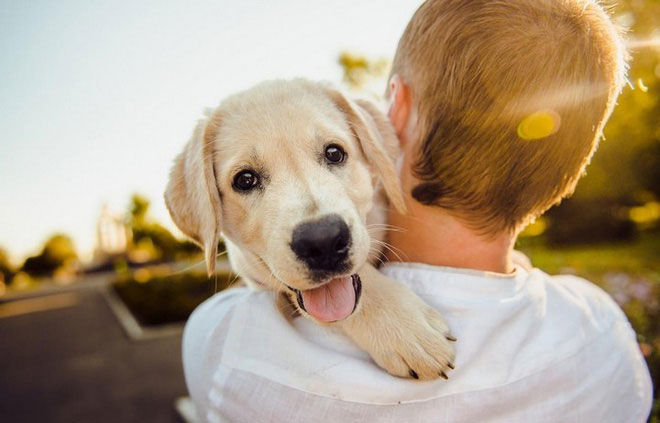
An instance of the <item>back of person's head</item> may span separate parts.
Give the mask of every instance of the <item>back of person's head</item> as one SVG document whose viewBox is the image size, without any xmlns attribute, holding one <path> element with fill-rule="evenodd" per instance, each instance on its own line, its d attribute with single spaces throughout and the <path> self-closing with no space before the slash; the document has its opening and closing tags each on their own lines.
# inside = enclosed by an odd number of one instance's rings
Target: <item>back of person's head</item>
<svg viewBox="0 0 660 423">
<path fill-rule="evenodd" d="M 619 33 L 602 7 L 592 0 L 427 0 L 416 12 L 401 38 L 393 64 L 392 74 L 399 74 L 412 90 L 413 105 L 417 108 L 418 152 L 413 170 L 419 182 L 412 190 L 412 196 L 423 204 L 437 206 L 461 218 L 471 227 L 485 234 L 517 230 L 571 193 L 593 154 L 625 79 L 625 49 Z"/>
</svg>

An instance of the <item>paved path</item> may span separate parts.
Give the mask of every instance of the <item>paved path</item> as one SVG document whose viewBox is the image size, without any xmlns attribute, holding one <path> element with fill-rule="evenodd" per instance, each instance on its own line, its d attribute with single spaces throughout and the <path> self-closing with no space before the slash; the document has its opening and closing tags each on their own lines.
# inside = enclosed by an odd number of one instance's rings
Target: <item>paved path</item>
<svg viewBox="0 0 660 423">
<path fill-rule="evenodd" d="M 180 334 L 142 341 L 129 340 L 101 294 L 101 284 L 86 285 L 82 282 L 79 288 L 11 301 L 0 300 L 0 421 L 17 423 L 26 422 L 45 423 L 49 422 L 140 423 L 156 422 L 167 423 L 179 421 L 173 407 L 174 398 L 186 393 L 181 366 Z"/>
</svg>

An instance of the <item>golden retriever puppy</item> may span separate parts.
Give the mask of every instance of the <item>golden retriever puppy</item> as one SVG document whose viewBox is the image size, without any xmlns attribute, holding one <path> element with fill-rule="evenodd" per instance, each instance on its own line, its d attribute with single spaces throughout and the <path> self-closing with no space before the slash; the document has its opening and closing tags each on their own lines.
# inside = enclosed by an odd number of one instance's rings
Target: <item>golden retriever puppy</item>
<svg viewBox="0 0 660 423">
<path fill-rule="evenodd" d="M 401 211 L 405 208 L 393 160 L 397 155 L 398 141 L 386 117 L 367 101 L 350 100 L 332 87 L 304 80 L 266 82 L 228 98 L 199 122 L 190 141 L 175 161 L 165 195 L 166 204 L 174 221 L 182 231 L 201 245 L 204 251 L 209 275 L 214 272 L 219 236 L 223 234 L 232 267 L 251 288 L 282 291 L 299 312 L 321 324 L 336 324 L 381 366 L 393 375 L 423 379 L 446 378 L 454 357 L 451 334 L 443 318 L 403 285 L 380 274 L 371 264 L 379 257 L 388 202 Z"/>
</svg>

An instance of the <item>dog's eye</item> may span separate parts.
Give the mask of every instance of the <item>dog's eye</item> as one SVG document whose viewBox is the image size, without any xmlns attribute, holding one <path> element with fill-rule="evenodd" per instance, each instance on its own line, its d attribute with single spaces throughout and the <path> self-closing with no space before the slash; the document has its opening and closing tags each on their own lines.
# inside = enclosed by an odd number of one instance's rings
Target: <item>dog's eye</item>
<svg viewBox="0 0 660 423">
<path fill-rule="evenodd" d="M 344 162 L 346 157 L 345 151 L 339 146 L 335 144 L 331 144 L 326 147 L 325 152 L 325 159 L 328 164 L 339 164 Z"/>
<path fill-rule="evenodd" d="M 249 170 L 244 170 L 239 173 L 234 177 L 233 182 L 233 188 L 238 191 L 248 191 L 253 189 L 258 186 L 259 182 L 259 178 L 257 174 L 253 171 Z"/>
</svg>

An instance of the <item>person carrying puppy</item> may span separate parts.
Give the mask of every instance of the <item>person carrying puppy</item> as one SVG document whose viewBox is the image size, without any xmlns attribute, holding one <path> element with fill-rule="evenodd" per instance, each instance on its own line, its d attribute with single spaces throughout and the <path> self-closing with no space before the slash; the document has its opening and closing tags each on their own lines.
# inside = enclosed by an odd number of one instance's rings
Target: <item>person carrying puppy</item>
<svg viewBox="0 0 660 423">
<path fill-rule="evenodd" d="M 397 228 L 388 239 L 395 251 L 381 272 L 405 284 L 444 315 L 457 338 L 455 367 L 449 380 L 423 382 L 392 377 L 379 369 L 339 333 L 297 318 L 292 327 L 282 320 L 282 331 L 296 331 L 296 343 L 278 344 L 276 330 L 254 339 L 250 349 L 268 348 L 246 368 L 234 368 L 222 352 L 232 347 L 225 342 L 238 323 L 230 318 L 237 308 L 250 307 L 249 294 L 222 293 L 206 303 L 190 318 L 184 340 L 184 364 L 188 385 L 202 421 L 343 422 L 645 422 L 651 406 L 651 381 L 631 327 L 621 310 L 607 294 L 589 282 L 573 276 L 554 276 L 514 262 L 513 246 L 521 229 L 572 192 L 595 150 L 625 80 L 626 54 L 622 39 L 604 9 L 594 0 L 427 0 L 415 13 L 399 43 L 387 92 L 390 103 L 389 115 L 402 146 L 400 173 L 408 214 L 390 213 L 390 224 Z M 309 353 L 302 372 L 298 363 L 287 362 L 288 351 L 312 351 L 318 344 L 338 357 L 333 373 L 328 373 L 327 361 Z"/>
</svg>

